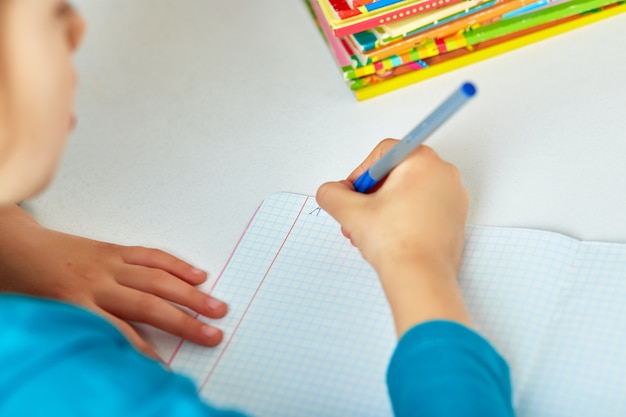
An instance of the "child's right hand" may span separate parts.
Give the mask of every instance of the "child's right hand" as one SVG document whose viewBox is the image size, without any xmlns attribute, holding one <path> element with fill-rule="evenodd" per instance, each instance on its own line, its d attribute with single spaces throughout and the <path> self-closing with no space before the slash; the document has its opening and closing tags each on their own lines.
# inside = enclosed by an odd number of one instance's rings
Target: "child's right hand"
<svg viewBox="0 0 626 417">
<path fill-rule="evenodd" d="M 344 233 L 360 251 L 362 255 L 377 271 L 391 305 L 399 335 L 417 323 L 433 319 L 450 319 L 468 324 L 469 320 L 461 299 L 456 281 L 464 243 L 464 230 L 468 207 L 468 195 L 462 184 L 458 170 L 452 165 L 444 161 L 429 147 L 421 146 L 392 171 L 376 190 L 368 194 L 355 193 L 352 184 L 356 178 L 387 152 L 398 141 L 388 139 L 380 143 L 357 169 L 351 173 L 347 180 L 322 184 L 317 193 L 317 203 L 340 223 Z"/>
</svg>

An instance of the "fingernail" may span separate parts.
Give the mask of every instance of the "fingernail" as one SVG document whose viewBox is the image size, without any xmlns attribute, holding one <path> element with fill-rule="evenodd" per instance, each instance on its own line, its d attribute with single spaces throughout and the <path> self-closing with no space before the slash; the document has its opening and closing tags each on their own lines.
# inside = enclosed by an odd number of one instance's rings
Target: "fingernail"
<svg viewBox="0 0 626 417">
<path fill-rule="evenodd" d="M 215 311 L 220 310 L 226 308 L 226 304 L 223 302 L 217 299 L 213 298 L 209 298 L 207 302 L 208 307 L 212 310 Z"/>
<path fill-rule="evenodd" d="M 204 274 L 204 271 L 201 270 L 197 268 L 192 268 L 192 273 L 196 275 L 200 275 Z M 207 274 L 208 276 L 208 273 Z"/>
<path fill-rule="evenodd" d="M 203 325 L 201 329 L 202 333 L 208 337 L 211 338 L 215 337 L 219 332 L 219 330 L 213 327 L 207 325 Z"/>
</svg>

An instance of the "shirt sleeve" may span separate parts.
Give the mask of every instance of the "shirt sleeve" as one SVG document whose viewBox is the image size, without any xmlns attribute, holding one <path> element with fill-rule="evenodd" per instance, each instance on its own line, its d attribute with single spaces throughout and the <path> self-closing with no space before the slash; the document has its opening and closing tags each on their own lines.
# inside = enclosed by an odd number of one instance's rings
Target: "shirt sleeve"
<svg viewBox="0 0 626 417">
<path fill-rule="evenodd" d="M 63 303 L 20 296 L 0 296 L 0 362 L 2 369 L 0 373 L 0 416 L 46 416 L 55 415 L 88 417 L 105 416 L 127 416 L 244 417 L 236 412 L 215 409 L 201 400 L 192 381 L 185 377 L 174 373 L 159 363 L 139 353 L 116 328 L 102 318 L 85 310 Z"/>
<path fill-rule="evenodd" d="M 431 321 L 416 326 L 405 333 L 401 338 L 391 359 L 387 374 L 387 384 L 392 405 L 396 417 L 415 416 L 444 417 L 450 416 L 461 417 L 499 417 L 514 416 L 509 370 L 505 361 L 485 339 L 471 329 L 457 323 L 446 321 Z"/>
</svg>

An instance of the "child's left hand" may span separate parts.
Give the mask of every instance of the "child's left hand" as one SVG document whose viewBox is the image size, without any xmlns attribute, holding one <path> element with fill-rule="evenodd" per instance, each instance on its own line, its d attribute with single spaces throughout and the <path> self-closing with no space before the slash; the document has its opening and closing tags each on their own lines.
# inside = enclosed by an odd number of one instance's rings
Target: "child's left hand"
<svg viewBox="0 0 626 417">
<path fill-rule="evenodd" d="M 205 281 L 208 274 L 196 269 L 187 263 L 160 250 L 137 247 L 122 246 L 88 239 L 47 229 L 37 223 L 18 206 L 0 207 L 0 291 L 17 293 L 55 299 L 82 306 L 106 318 L 116 325 L 138 349 L 151 356 L 159 357 L 153 349 L 127 321 L 142 322 L 202 345 L 211 346 L 217 345 L 223 337 L 221 330 L 203 323 L 172 304 L 178 304 L 210 318 L 221 318 L 226 314 L 227 308 L 226 304 L 198 290 L 195 286 Z"/>
</svg>

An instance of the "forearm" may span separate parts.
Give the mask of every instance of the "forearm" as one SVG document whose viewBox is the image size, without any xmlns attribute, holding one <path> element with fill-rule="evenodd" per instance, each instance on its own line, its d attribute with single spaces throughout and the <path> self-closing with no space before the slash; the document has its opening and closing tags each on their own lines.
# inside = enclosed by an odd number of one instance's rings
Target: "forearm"
<svg viewBox="0 0 626 417">
<path fill-rule="evenodd" d="M 2 235 L 5 235 L 4 231 L 6 227 L 11 227 L 16 220 L 23 221 L 28 221 L 33 223 L 37 223 L 28 213 L 16 204 L 9 204 L 7 205 L 0 205 L 0 230 Z"/>
<path fill-rule="evenodd" d="M 0 206 L 0 291 L 17 291 L 22 292 L 28 289 L 22 287 L 17 281 L 23 274 L 24 269 L 29 270 L 29 258 L 32 263 L 33 256 L 32 245 L 34 233 L 34 228 L 39 229 L 41 226 L 25 211 L 16 204 Z"/>
<path fill-rule="evenodd" d="M 431 257 L 424 257 L 423 259 L 395 260 L 377 270 L 393 314 L 397 334 L 399 338 L 408 330 L 416 325 L 433 320 L 447 320 L 457 322 L 467 326 L 471 326 L 471 321 L 463 301 L 457 282 L 457 268 L 449 263 L 441 262 Z"/>
</svg>

